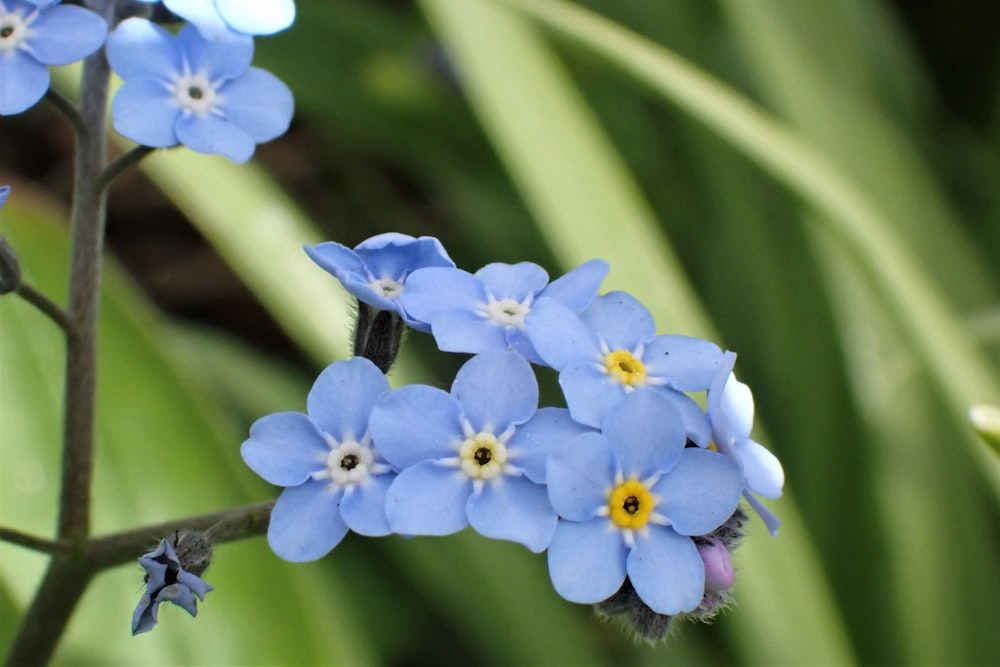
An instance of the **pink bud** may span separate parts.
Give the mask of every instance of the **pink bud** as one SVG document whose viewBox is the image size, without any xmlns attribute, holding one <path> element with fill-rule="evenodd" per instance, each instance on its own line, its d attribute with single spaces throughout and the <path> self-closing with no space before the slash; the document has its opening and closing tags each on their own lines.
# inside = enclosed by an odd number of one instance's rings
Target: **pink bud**
<svg viewBox="0 0 1000 667">
<path fill-rule="evenodd" d="M 698 550 L 705 566 L 705 592 L 709 593 L 727 590 L 733 586 L 735 577 L 729 552 L 719 540 L 713 537 L 709 539 L 708 543 L 698 545 Z"/>
</svg>

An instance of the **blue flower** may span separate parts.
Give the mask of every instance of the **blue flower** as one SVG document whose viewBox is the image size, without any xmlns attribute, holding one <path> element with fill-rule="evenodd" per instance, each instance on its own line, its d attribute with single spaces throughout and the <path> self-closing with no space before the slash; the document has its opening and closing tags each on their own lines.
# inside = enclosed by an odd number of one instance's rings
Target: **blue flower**
<svg viewBox="0 0 1000 667">
<path fill-rule="evenodd" d="M 206 39 L 215 40 L 225 38 L 232 32 L 248 35 L 269 35 L 288 28 L 295 20 L 295 5 L 293 0 L 163 0 L 163 5 L 174 14 L 195 25 Z M 160 0 L 139 0 L 148 3 L 154 3 Z"/>
<path fill-rule="evenodd" d="M 49 65 L 68 65 L 93 53 L 104 43 L 107 33 L 107 24 L 100 16 L 84 8 L 70 5 L 53 6 L 57 0 L 30 2 L 23 0 L 0 0 L 0 115 L 9 115 L 23 112 L 40 100 L 50 87 Z"/>
<path fill-rule="evenodd" d="M 438 240 L 432 237 L 414 237 L 397 233 L 384 233 L 365 240 L 353 250 L 336 242 L 328 242 L 313 246 L 306 246 L 305 251 L 313 261 L 337 278 L 348 292 L 360 301 L 375 308 L 400 314 L 408 325 L 426 333 L 430 331 L 429 326 L 410 317 L 400 304 L 400 298 L 406 286 L 408 277 L 413 271 L 428 267 L 455 267 L 454 263 Z"/>
<path fill-rule="evenodd" d="M 2 208 L 6 201 L 8 197 L 11 190 L 10 186 L 6 185 L 0 187 L 0 208 Z"/>
<path fill-rule="evenodd" d="M 568 310 L 574 313 L 582 311 L 593 300 L 609 268 L 605 261 L 597 259 L 585 263 L 550 284 L 545 269 L 533 263 L 506 264 L 498 263 L 489 264 L 473 274 L 457 269 L 427 269 L 414 273 L 402 298 L 403 307 L 415 318 L 428 324 L 440 349 L 453 352 L 479 353 L 491 350 L 514 349 L 534 363 L 543 363 L 524 333 L 536 300 L 545 297 L 558 301 Z"/>
<path fill-rule="evenodd" d="M 146 589 L 140 602 L 134 612 L 132 622 L 132 635 L 150 631 L 156 625 L 159 605 L 164 602 L 170 602 L 183 608 L 192 616 L 197 616 L 196 598 L 203 601 L 205 596 L 213 588 L 194 574 L 184 570 L 172 544 L 168 539 L 162 539 L 155 550 L 140 557 L 139 562 L 146 571 Z"/>
<path fill-rule="evenodd" d="M 743 495 L 765 523 L 772 535 L 776 536 L 781 521 L 751 494 L 756 494 L 771 499 L 781 497 L 784 480 L 784 473 L 780 462 L 769 450 L 750 438 L 754 414 L 754 405 L 752 393 L 746 385 L 738 381 L 732 371 L 736 357 L 735 353 L 727 351 L 724 355 L 708 392 L 707 411 L 712 430 L 713 441 L 717 449 L 738 464 L 744 473 L 745 483 Z"/>
<path fill-rule="evenodd" d="M 654 391 L 630 393 L 606 416 L 601 433 L 580 434 L 562 453 L 550 457 L 548 464 L 548 491 L 552 504 L 561 517 L 548 551 L 549 572 L 556 591 L 570 601 L 593 604 L 609 597 L 621 588 L 626 576 L 645 605 L 657 613 L 671 615 L 696 609 L 706 591 L 705 565 L 692 537 L 710 533 L 732 515 L 739 503 L 742 478 L 738 467 L 721 454 L 695 447 L 686 448 L 683 422 L 671 399 Z"/>
<path fill-rule="evenodd" d="M 559 371 L 559 380 L 570 411 L 576 421 L 596 427 L 600 426 L 606 414 L 628 394 L 642 387 L 670 388 L 677 402 L 688 402 L 679 392 L 706 391 L 723 354 L 716 344 L 698 338 L 676 335 L 656 336 L 654 320 L 649 311 L 632 296 L 624 292 L 612 292 L 596 298 L 580 315 L 553 299 L 540 299 L 533 310 L 533 318 L 527 322 L 527 334 L 536 351 L 547 364 Z"/>
<path fill-rule="evenodd" d="M 584 429 L 561 411 L 536 411 L 539 390 L 529 362 L 513 351 L 494 351 L 471 358 L 458 372 L 450 394 L 430 386 L 412 385 L 397 389 L 373 410 L 370 426 L 373 436 L 388 460 L 402 470 L 387 493 L 386 512 L 390 526 L 397 533 L 416 535 L 448 535 L 470 525 L 484 536 L 518 542 L 538 553 L 546 548 L 557 522 L 544 487 L 545 458 Z"/>
<path fill-rule="evenodd" d="M 235 162 L 244 162 L 252 156 L 256 144 L 276 138 L 287 130 L 293 113 L 294 102 L 288 87 L 269 72 L 250 66 L 253 54 L 253 43 L 250 37 L 235 37 L 219 42 L 206 41 L 193 26 L 187 25 L 175 36 L 147 20 L 132 18 L 122 22 L 108 37 L 107 56 L 112 67 L 124 81 L 112 104 L 113 125 L 119 133 L 144 145 L 155 147 L 168 147 L 182 143 L 196 152 L 222 154 Z"/>
<path fill-rule="evenodd" d="M 389 392 L 389 385 L 383 374 L 367 359 L 358 357 L 333 363 L 319 375 L 307 397 L 307 413 L 285 412 L 264 416 L 252 425 L 249 439 L 242 444 L 241 453 L 247 465 L 268 482 L 285 488 L 272 510 L 267 541 L 278 556 L 288 561 L 303 562 L 318 559 L 333 549 L 350 530 L 366 536 L 381 536 L 391 533 L 385 517 L 385 494 L 396 473 L 375 448 L 368 430 L 369 415 L 374 405 Z"/>
</svg>

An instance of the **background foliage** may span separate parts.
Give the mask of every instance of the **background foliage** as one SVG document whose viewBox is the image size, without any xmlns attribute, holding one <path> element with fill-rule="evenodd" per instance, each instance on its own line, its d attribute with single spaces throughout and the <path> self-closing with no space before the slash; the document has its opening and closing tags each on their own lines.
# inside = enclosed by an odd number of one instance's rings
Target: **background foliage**
<svg viewBox="0 0 1000 667">
<path fill-rule="evenodd" d="M 241 463 L 237 450 L 254 418 L 272 411 L 302 408 L 317 370 L 346 354 L 350 315 L 345 294 L 301 253 L 301 245 L 331 238 L 350 245 L 384 230 L 439 236 L 461 267 L 473 270 L 489 261 L 537 261 L 554 275 L 597 255 L 613 265 L 606 289 L 627 288 L 652 307 L 661 331 L 711 336 L 739 354 L 738 371 L 757 397 L 757 435 L 784 460 L 788 494 L 772 506 L 786 523 L 773 541 L 758 522 L 737 554 L 739 604 L 712 626 L 687 626 L 663 648 L 640 647 L 552 592 L 542 559 L 519 547 L 463 534 L 444 539 L 350 538 L 319 563 L 292 566 L 274 557 L 260 538 L 221 546 L 206 579 L 215 586 L 196 620 L 166 612 L 157 631 L 131 640 L 127 625 L 142 582 L 138 566 L 109 570 L 92 584 L 56 657 L 61 664 L 512 664 L 781 663 L 998 664 L 1000 613 L 1000 470 L 964 423 L 968 402 L 998 397 L 1000 244 L 996 52 L 971 52 L 962 68 L 917 48 L 936 44 L 886 2 L 588 1 L 571 5 L 511 0 L 424 0 L 418 3 L 300 0 L 296 25 L 284 35 L 258 40 L 258 63 L 280 75 L 297 94 L 297 123 L 288 137 L 260 149 L 256 164 L 242 167 L 180 150 L 158 153 L 112 191 L 110 234 L 113 255 L 103 300 L 95 531 L 106 532 L 277 496 Z M 49 535 L 55 520 L 62 353 L 59 332 L 24 303 L 0 300 L 0 524 Z M 51 110 L 0 120 L 5 140 L 21 130 L 38 139 L 29 149 L 2 148 L 0 180 L 15 186 L 0 228 L 20 254 L 27 279 L 56 298 L 65 294 L 65 134 Z M 0 543 L 0 643 L 5 645 L 45 563 L 35 554 Z M 391 381 L 447 385 L 460 362 L 412 334 Z M 582 7 L 610 20 L 592 23 Z"/>
</svg>

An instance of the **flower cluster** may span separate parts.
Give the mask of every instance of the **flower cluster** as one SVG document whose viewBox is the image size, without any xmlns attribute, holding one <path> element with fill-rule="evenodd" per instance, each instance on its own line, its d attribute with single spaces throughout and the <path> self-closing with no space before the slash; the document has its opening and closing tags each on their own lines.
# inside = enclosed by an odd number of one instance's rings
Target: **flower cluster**
<svg viewBox="0 0 1000 667">
<path fill-rule="evenodd" d="M 294 109 L 293 95 L 285 84 L 268 72 L 251 66 L 254 35 L 270 34 L 287 28 L 296 17 L 293 0 L 164 0 L 161 12 L 153 0 L 133 3 L 122 0 L 107 0 L 103 16 L 73 4 L 62 4 L 57 0 L 0 0 L 0 115 L 18 114 L 38 103 L 50 86 L 49 66 L 71 64 L 94 53 L 103 46 L 112 69 L 124 82 L 112 101 L 112 122 L 116 132 L 145 146 L 160 148 L 182 144 L 198 152 L 221 154 L 238 163 L 250 159 L 257 144 L 279 137 L 288 129 Z M 158 22 L 174 23 L 180 20 L 188 21 L 176 34 L 161 27 Z"/>
<path fill-rule="evenodd" d="M 707 619 L 728 601 L 734 577 L 730 553 L 742 537 L 746 516 L 738 505 L 744 496 L 775 534 L 778 520 L 752 494 L 776 499 L 781 493 L 784 475 L 776 457 L 749 437 L 754 413 L 750 390 L 732 375 L 735 355 L 697 337 L 657 335 L 651 313 L 624 291 L 597 295 L 609 266 L 593 259 L 552 282 L 542 267 L 529 263 L 487 265 L 474 274 L 458 269 L 435 239 L 384 233 L 352 249 L 332 242 L 306 248 L 307 253 L 360 301 L 359 313 L 369 309 L 433 336 L 440 350 L 474 354 L 460 369 L 449 391 L 418 384 L 391 390 L 383 374 L 391 360 L 373 360 L 363 350 L 396 349 L 403 328 L 358 328 L 355 337 L 395 336 L 398 340 L 357 346 L 360 356 L 328 366 L 308 394 L 307 411 L 272 414 L 255 422 L 241 450 L 245 462 L 266 481 L 284 488 L 271 516 L 268 539 L 277 556 L 294 561 L 314 560 L 331 551 L 350 530 L 365 535 L 448 535 L 469 526 L 486 537 L 513 541 L 547 555 L 552 586 L 567 600 L 595 605 L 600 613 L 622 618 L 642 637 L 658 640 L 678 614 Z M 566 406 L 540 407 L 535 367 L 557 371 Z"/>
</svg>

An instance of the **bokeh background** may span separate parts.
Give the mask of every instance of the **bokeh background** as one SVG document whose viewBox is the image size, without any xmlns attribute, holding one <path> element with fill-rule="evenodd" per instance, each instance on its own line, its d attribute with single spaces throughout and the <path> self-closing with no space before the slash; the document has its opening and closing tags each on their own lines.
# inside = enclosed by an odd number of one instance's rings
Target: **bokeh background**
<svg viewBox="0 0 1000 667">
<path fill-rule="evenodd" d="M 90 587 L 56 655 L 58 665 L 420 664 L 1000 664 L 1000 471 L 965 419 L 971 401 L 998 401 L 1000 246 L 1000 23 L 997 8 L 974 0 L 940 3 L 877 0 L 589 0 L 568 5 L 606 18 L 594 23 L 558 3 L 497 0 L 302 0 L 292 30 L 257 42 L 257 62 L 289 83 L 298 102 L 294 127 L 244 166 L 181 150 L 158 152 L 111 190 L 102 328 L 94 528 L 100 534 L 277 496 L 239 460 L 239 446 L 255 418 L 278 410 L 302 410 L 311 381 L 323 366 L 348 354 L 350 300 L 300 249 L 323 239 L 351 245 L 388 230 L 439 237 L 462 268 L 473 270 L 491 261 L 536 261 L 554 276 L 591 257 L 606 257 L 613 267 L 605 288 L 631 290 L 653 309 L 661 332 L 708 336 L 738 353 L 737 374 L 755 390 L 758 438 L 783 459 L 787 497 L 769 504 L 785 522 L 774 540 L 757 520 L 736 556 L 738 604 L 712 625 L 685 625 L 664 646 L 644 647 L 551 591 L 543 557 L 467 532 L 447 538 L 348 538 L 320 562 L 295 566 L 274 558 L 262 537 L 220 546 L 206 578 L 214 587 L 195 620 L 170 607 L 153 633 L 131 639 L 128 629 L 143 577 L 137 565 L 107 570 Z M 47 536 L 55 526 L 63 351 L 58 330 L 23 302 L 0 299 L 0 524 Z M 0 229 L 20 254 L 26 279 L 59 300 L 65 293 L 72 135 L 60 116 L 44 104 L 20 116 L 0 118 L 0 182 L 14 186 Z M 0 647 L 6 646 L 46 562 L 34 553 L 0 543 Z M 447 387 L 462 358 L 437 352 L 429 338 L 414 333 L 390 379 Z M 552 377 L 542 377 L 548 404 L 558 401 Z M 72 69 L 56 83 L 71 90 Z"/>
</svg>

